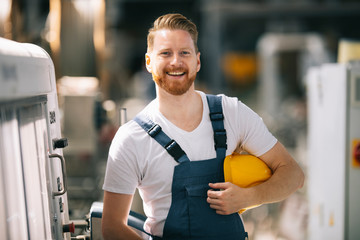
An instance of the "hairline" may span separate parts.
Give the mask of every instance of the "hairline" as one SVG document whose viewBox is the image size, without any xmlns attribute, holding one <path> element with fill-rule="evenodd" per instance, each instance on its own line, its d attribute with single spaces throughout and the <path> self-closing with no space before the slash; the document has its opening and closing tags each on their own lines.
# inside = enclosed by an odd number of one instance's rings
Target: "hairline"
<svg viewBox="0 0 360 240">
<path fill-rule="evenodd" d="M 164 27 L 159 29 L 157 29 L 150 32 L 150 30 L 148 35 L 152 34 L 153 36 L 152 40 L 151 49 L 149 43 L 147 47 L 147 51 L 148 53 L 152 52 L 154 44 L 155 35 L 156 33 L 164 30 L 175 31 L 179 30 L 184 31 L 188 33 L 193 43 L 194 49 L 196 54 L 197 53 L 199 52 L 198 49 L 197 45 L 192 37 L 192 36 L 189 31 L 188 31 L 184 29 L 178 28 Z"/>
<path fill-rule="evenodd" d="M 181 14 L 177 13 L 173 13 L 175 14 L 169 14 L 163 15 L 157 18 L 154 22 L 152 27 L 148 30 L 147 41 L 147 51 L 150 52 L 153 50 L 154 39 L 155 37 L 155 33 L 160 30 L 182 30 L 188 32 L 193 42 L 194 48 L 196 53 L 199 53 L 197 44 L 198 40 L 198 33 L 196 24 L 191 21 Z M 173 19 L 176 19 L 176 23 L 172 22 L 170 23 L 169 21 L 175 20 Z M 187 22 L 184 24 L 180 23 L 182 22 Z"/>
</svg>

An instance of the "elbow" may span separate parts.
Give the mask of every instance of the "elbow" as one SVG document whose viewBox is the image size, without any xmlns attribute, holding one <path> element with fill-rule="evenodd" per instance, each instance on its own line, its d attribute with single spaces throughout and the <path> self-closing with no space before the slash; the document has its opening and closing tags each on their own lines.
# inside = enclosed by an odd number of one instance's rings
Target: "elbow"
<svg viewBox="0 0 360 240">
<path fill-rule="evenodd" d="M 298 174 L 298 189 L 302 188 L 304 185 L 305 179 L 305 175 L 303 171 L 300 167 L 297 168 L 299 168 L 298 172 L 297 176 Z"/>
<path fill-rule="evenodd" d="M 104 220 L 104 217 L 102 220 L 102 236 L 104 240 L 125 240 L 129 239 L 127 225 L 121 222 L 117 221 L 107 221 L 107 219 Z"/>
<path fill-rule="evenodd" d="M 109 229 L 103 222 L 102 224 L 102 235 L 104 240 L 108 240 L 111 239 L 112 234 L 111 233 L 111 229 Z"/>
<path fill-rule="evenodd" d="M 105 240 L 116 239 L 118 238 L 118 233 L 117 235 L 116 230 L 113 226 L 115 225 L 113 224 L 109 224 L 103 217 L 102 222 L 102 227 L 101 227 L 103 239 Z M 117 238 L 114 237 L 117 236 Z"/>
</svg>

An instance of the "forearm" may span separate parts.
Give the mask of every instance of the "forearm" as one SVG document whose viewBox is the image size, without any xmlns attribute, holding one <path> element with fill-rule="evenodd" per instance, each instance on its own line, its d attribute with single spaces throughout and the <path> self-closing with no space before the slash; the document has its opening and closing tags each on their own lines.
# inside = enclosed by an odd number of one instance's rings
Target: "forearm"
<svg viewBox="0 0 360 240">
<path fill-rule="evenodd" d="M 118 240 L 122 239 L 129 240 L 141 240 L 142 238 L 130 227 L 127 224 L 128 215 L 130 210 L 130 206 L 132 201 L 132 195 L 124 194 L 118 194 L 106 191 L 104 191 L 104 202 L 102 218 L 102 233 L 105 240 Z"/>
<path fill-rule="evenodd" d="M 302 186 L 304 181 L 304 176 L 303 172 L 294 159 L 290 156 L 281 143 L 277 143 L 272 149 L 260 157 L 272 170 L 273 174 L 270 179 L 263 183 L 249 188 L 242 188 L 228 182 L 226 183 L 210 183 L 210 187 L 214 189 L 221 189 L 225 191 L 215 191 L 209 190 L 207 200 L 211 208 L 215 209 L 217 213 L 225 215 L 233 213 L 245 208 L 247 208 L 266 203 L 271 203 L 283 200 Z"/>
<path fill-rule="evenodd" d="M 262 184 L 256 186 L 250 189 L 253 201 L 256 204 L 260 204 L 271 203 L 281 201 L 285 199 L 297 190 L 303 186 L 304 179 L 304 175 L 300 167 L 296 164 L 292 163 L 287 165 L 278 167 L 270 179 Z"/>
<path fill-rule="evenodd" d="M 134 231 L 128 226 L 123 224 L 119 225 L 111 224 L 113 225 L 107 226 L 103 226 L 103 234 L 104 240 L 142 240 L 142 238 Z"/>
</svg>

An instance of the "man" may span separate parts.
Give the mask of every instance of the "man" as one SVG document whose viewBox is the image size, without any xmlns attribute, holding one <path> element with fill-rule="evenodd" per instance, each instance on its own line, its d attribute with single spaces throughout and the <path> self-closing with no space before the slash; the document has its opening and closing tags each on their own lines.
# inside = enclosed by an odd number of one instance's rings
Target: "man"
<svg viewBox="0 0 360 240">
<path fill-rule="evenodd" d="M 180 14 L 168 14 L 158 18 L 148 33 L 148 49 L 145 57 L 147 70 L 151 73 L 157 86 L 157 98 L 148 105 L 137 117 L 120 128 L 114 138 L 110 149 L 104 185 L 103 233 L 104 239 L 142 239 L 126 224 L 134 192 L 137 187 L 144 202 L 144 210 L 147 217 L 144 229 L 154 239 L 243 239 L 247 237 L 238 211 L 249 206 L 280 201 L 284 199 L 303 185 L 304 177 L 302 170 L 281 144 L 269 132 L 260 117 L 238 100 L 224 95 L 210 96 L 195 90 L 194 81 L 200 68 L 200 54 L 197 48 L 197 29 L 193 23 Z M 241 188 L 231 183 L 224 182 L 222 164 L 225 156 L 239 149 L 244 150 L 262 159 L 273 171 L 272 177 L 266 182 L 251 188 Z"/>
</svg>

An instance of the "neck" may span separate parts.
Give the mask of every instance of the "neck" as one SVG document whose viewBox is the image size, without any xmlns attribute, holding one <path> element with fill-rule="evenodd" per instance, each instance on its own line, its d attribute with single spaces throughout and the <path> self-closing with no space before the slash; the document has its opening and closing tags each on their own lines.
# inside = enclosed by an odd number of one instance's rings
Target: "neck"
<svg viewBox="0 0 360 240">
<path fill-rule="evenodd" d="M 202 113 L 203 107 L 201 97 L 194 89 L 192 86 L 185 94 L 177 96 L 169 94 L 161 89 L 158 90 L 159 108 L 160 112 L 170 121 L 175 125 L 180 128 L 186 131 L 191 131 L 195 129 L 200 123 L 202 119 Z"/>
</svg>

